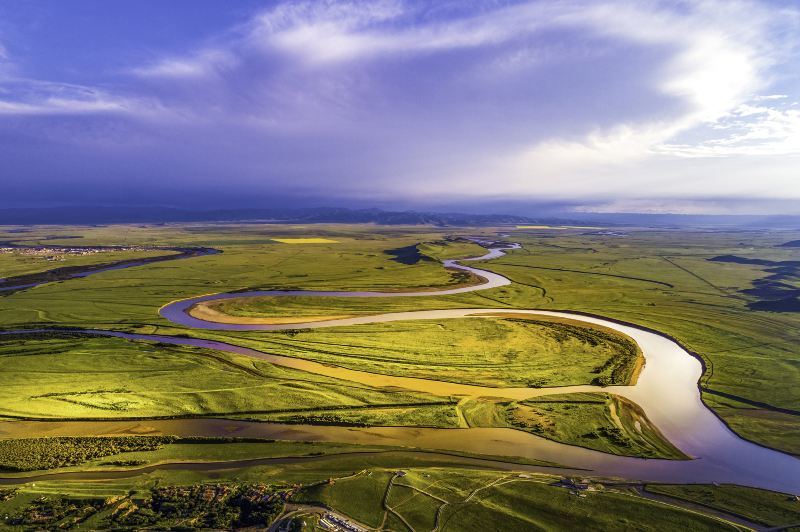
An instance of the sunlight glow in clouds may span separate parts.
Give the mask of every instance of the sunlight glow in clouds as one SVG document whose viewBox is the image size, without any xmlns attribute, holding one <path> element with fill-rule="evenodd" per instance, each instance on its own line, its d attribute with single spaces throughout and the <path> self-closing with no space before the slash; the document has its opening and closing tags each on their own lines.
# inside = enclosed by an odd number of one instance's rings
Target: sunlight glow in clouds
<svg viewBox="0 0 800 532">
<path fill-rule="evenodd" d="M 570 201 L 580 204 L 627 202 L 666 210 L 682 202 L 694 208 L 706 198 L 740 200 L 800 199 L 800 120 L 797 40 L 800 35 L 800 12 L 789 3 L 751 0 L 532 1 L 428 3 L 380 0 L 283 2 L 254 9 L 234 25 L 212 28 L 204 37 L 161 49 L 131 44 L 124 62 L 112 58 L 70 79 L 42 79 L 41 58 L 14 41 L 0 28 L 0 132 L 6 140 L 0 148 L 17 175 L 36 185 L 74 179 L 90 185 L 93 171 L 102 168 L 102 182 L 110 187 L 135 177 L 145 186 L 171 185 L 213 189 L 222 181 L 264 198 L 273 193 L 315 193 L 321 197 L 398 198 L 424 203 L 475 196 Z M 80 168 L 59 148 L 59 143 L 83 152 Z M 97 135 L 112 137 L 114 152 L 97 152 Z M 45 148 L 52 153 L 50 164 L 29 155 Z"/>
</svg>

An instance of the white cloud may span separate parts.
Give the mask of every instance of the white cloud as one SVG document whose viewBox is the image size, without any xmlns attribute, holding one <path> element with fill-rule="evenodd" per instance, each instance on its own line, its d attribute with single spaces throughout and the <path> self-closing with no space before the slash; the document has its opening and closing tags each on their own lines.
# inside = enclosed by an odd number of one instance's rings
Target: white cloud
<svg viewBox="0 0 800 532">
<path fill-rule="evenodd" d="M 777 12 L 753 2 L 722 2 L 709 0 L 690 4 L 688 12 L 675 13 L 635 6 L 601 5 L 567 17 L 571 23 L 590 25 L 592 30 L 635 42 L 672 47 L 677 51 L 662 69 L 657 89 L 685 102 L 685 110 L 669 119 L 617 125 L 605 131 L 596 130 L 579 139 L 552 139 L 509 155 L 511 179 L 523 183 L 526 176 L 570 177 L 579 183 L 582 175 L 616 173 L 620 181 L 630 174 L 630 164 L 650 159 L 656 154 L 703 156 L 795 153 L 798 147 L 798 114 L 793 111 L 778 111 L 762 107 L 754 108 L 743 105 L 755 92 L 768 85 L 768 69 L 780 59 L 794 43 L 776 39 L 777 29 L 797 19 L 797 13 Z M 698 128 L 727 127 L 739 130 L 724 138 L 701 140 L 692 144 L 670 144 L 672 139 Z M 784 95 L 768 95 L 763 100 L 779 100 Z"/>
<path fill-rule="evenodd" d="M 187 79 L 204 77 L 222 72 L 235 66 L 237 62 L 236 57 L 227 50 L 209 48 L 200 51 L 188 57 L 173 57 L 161 59 L 153 63 L 131 69 L 130 72 L 138 76 L 149 78 L 162 78 Z"/>
<path fill-rule="evenodd" d="M 378 0 L 371 2 L 287 1 L 203 42 L 186 54 L 171 53 L 124 71 L 131 76 L 117 81 L 132 83 L 125 92 L 59 84 L 3 92 L 0 82 L 0 114 L 72 114 L 111 113 L 154 117 L 167 111 L 196 127 L 198 137 L 224 128 L 261 172 L 267 157 L 259 158 L 272 144 L 278 146 L 269 163 L 296 171 L 296 180 L 321 181 L 320 174 L 368 176 L 376 191 L 452 194 L 457 187 L 482 191 L 489 175 L 494 194 L 533 196 L 612 194 L 676 195 L 681 188 L 701 193 L 715 189 L 737 194 L 760 194 L 758 179 L 731 183 L 729 176 L 762 175 L 800 198 L 800 188 L 776 161 L 747 167 L 738 157 L 770 157 L 800 153 L 800 119 L 791 89 L 771 87 L 774 67 L 788 60 L 798 34 L 798 12 L 748 0 L 645 0 L 634 2 L 603 0 L 526 1 L 509 4 L 476 2 L 466 15 L 457 2 L 435 9 L 424 3 Z M 595 63 L 614 57 L 651 58 L 651 63 L 617 71 L 632 78 L 610 82 L 600 70 L 592 74 L 601 86 L 573 87 L 563 71 L 579 63 L 585 69 L 599 49 L 609 53 Z M 439 94 L 402 94 L 406 87 L 428 89 L 437 75 L 412 62 L 450 51 L 474 52 L 454 54 L 468 72 L 443 69 Z M 549 105 L 551 100 L 564 106 L 565 134 L 555 135 L 532 107 Z M 601 109 L 604 88 L 631 95 L 633 112 L 621 105 L 616 115 Z M 542 63 L 560 66 L 546 71 L 565 78 L 546 79 L 535 76 Z M 536 83 L 566 90 L 568 97 L 537 90 Z M 447 16 L 432 16 L 428 10 L 452 9 Z M 329 156 L 329 167 L 306 153 Z M 705 159 L 732 159 L 712 168 Z M 344 179 L 340 188 L 366 189 Z M 541 116 L 562 124 L 549 108 Z M 575 109 L 563 105 L 574 93 Z M 654 101 L 652 110 L 642 111 L 645 101 Z M 421 83 L 402 84 L 419 74 Z M 572 63 L 576 51 L 584 56 Z M 514 110 L 525 116 L 515 121 Z"/>
<path fill-rule="evenodd" d="M 139 115 L 151 114 L 155 116 L 163 110 L 156 105 L 141 99 L 123 98 L 95 88 L 74 84 L 45 82 L 23 79 L 15 79 L 0 86 L 0 115 L 64 115 L 110 113 L 135 113 Z M 13 86 L 13 90 L 9 90 L 9 86 Z"/>
<path fill-rule="evenodd" d="M 588 213 L 634 213 L 657 214 L 710 215 L 743 215 L 756 213 L 767 214 L 773 214 L 777 212 L 789 214 L 799 214 L 797 203 L 786 202 L 776 198 L 761 200 L 743 200 L 735 201 L 728 198 L 722 199 L 675 199 L 671 198 L 654 200 L 632 199 L 623 199 L 575 207 L 573 211 Z"/>
<path fill-rule="evenodd" d="M 541 3 L 525 3 L 484 11 L 479 15 L 441 22 L 425 22 L 418 25 L 402 23 L 415 14 L 415 10 L 398 2 L 379 2 L 367 4 L 361 3 L 302 2 L 297 4 L 283 5 L 258 17 L 250 30 L 249 40 L 266 49 L 277 49 L 289 53 L 311 65 L 324 65 L 335 62 L 411 53 L 427 53 L 444 50 L 494 45 L 505 42 L 517 36 L 532 33 L 551 23 L 564 11 L 578 8 L 568 3 L 558 6 Z"/>
<path fill-rule="evenodd" d="M 659 152 L 688 157 L 719 157 L 743 155 L 757 156 L 768 155 L 775 156 L 800 154 L 800 110 L 789 107 L 784 109 L 748 104 L 742 104 L 727 116 L 714 123 L 705 140 L 691 144 L 682 144 L 666 143 L 657 148 Z M 754 99 L 755 102 L 769 100 L 762 97 Z"/>
<path fill-rule="evenodd" d="M 781 100 L 788 98 L 788 95 L 784 94 L 772 94 L 770 95 L 760 95 L 755 97 L 753 101 L 758 101 Z"/>
</svg>

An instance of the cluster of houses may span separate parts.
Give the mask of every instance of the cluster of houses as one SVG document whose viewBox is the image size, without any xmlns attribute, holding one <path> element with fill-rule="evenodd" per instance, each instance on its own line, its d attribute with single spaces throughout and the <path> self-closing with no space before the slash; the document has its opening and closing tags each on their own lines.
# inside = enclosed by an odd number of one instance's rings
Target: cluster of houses
<svg viewBox="0 0 800 532">
<path fill-rule="evenodd" d="M 582 479 L 578 481 L 568 478 L 563 478 L 551 484 L 552 486 L 561 487 L 570 490 L 570 492 L 579 497 L 586 497 L 586 492 L 597 491 L 598 487 L 602 488 L 602 485 L 592 485 L 588 479 Z"/>
<path fill-rule="evenodd" d="M 37 246 L 27 247 L 5 246 L 0 246 L 0 253 L 5 254 L 12 254 L 24 256 L 38 257 L 50 261 L 58 261 L 63 260 L 66 255 L 76 256 L 89 255 L 113 251 L 148 251 L 149 248 L 139 246 L 109 247 L 59 247 Z"/>
<path fill-rule="evenodd" d="M 327 530 L 351 532 L 367 532 L 365 529 L 345 519 L 339 517 L 331 513 L 326 513 L 319 521 L 319 525 L 323 528 Z"/>
</svg>

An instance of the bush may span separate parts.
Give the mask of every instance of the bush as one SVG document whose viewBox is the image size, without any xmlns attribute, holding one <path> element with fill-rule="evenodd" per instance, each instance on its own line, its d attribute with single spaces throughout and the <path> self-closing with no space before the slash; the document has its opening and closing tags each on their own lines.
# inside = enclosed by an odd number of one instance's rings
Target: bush
<svg viewBox="0 0 800 532">
<path fill-rule="evenodd" d="M 0 470 L 16 472 L 49 469 L 77 465 L 95 459 L 126 452 L 156 450 L 167 444 L 177 441 L 175 436 L 122 436 L 120 437 L 62 437 L 0 440 Z"/>
</svg>

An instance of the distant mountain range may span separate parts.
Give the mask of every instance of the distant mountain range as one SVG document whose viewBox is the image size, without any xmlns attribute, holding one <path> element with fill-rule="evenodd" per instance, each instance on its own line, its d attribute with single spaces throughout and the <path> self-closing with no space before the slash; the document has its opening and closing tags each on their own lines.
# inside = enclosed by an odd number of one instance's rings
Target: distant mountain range
<svg viewBox="0 0 800 532">
<path fill-rule="evenodd" d="M 369 223 L 391 225 L 477 226 L 546 223 L 542 220 L 523 216 L 511 215 L 444 213 L 409 211 L 397 212 L 374 209 L 322 208 L 277 209 L 239 209 L 193 210 L 165 207 L 106 207 L 89 206 L 85 207 L 64 207 L 0 209 L 0 225 L 59 224 L 89 225 L 94 224 L 136 223 L 203 222 L 221 221 L 283 223 Z"/>
<path fill-rule="evenodd" d="M 15 208 L 0 209 L 0 225 L 64 224 L 69 225 L 90 225 L 124 223 L 232 222 L 297 223 L 371 223 L 385 225 L 483 226 L 523 225 L 630 226 L 719 228 L 736 229 L 800 229 L 800 216 L 716 215 L 647 214 L 627 213 L 564 213 L 558 216 L 537 217 L 518 214 L 475 214 L 459 212 L 392 211 L 373 208 L 363 209 L 328 207 L 282 208 L 256 208 L 195 210 L 182 208 L 153 206 L 65 206 L 63 207 Z"/>
</svg>

